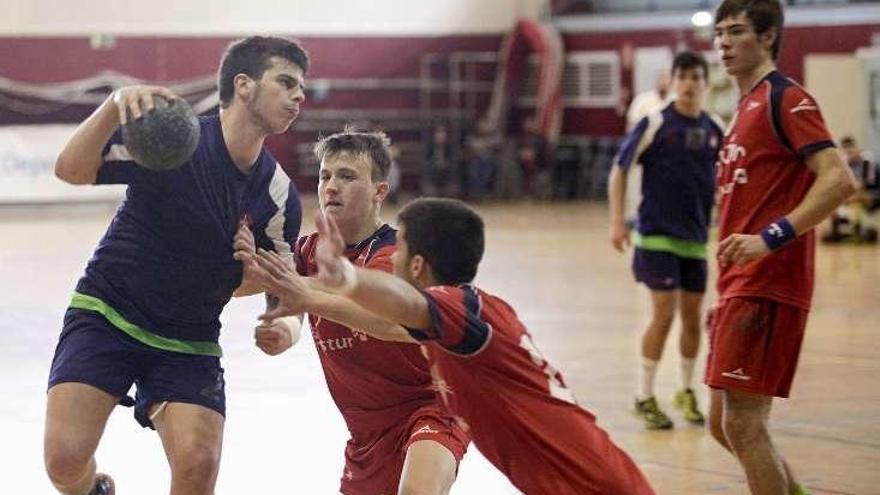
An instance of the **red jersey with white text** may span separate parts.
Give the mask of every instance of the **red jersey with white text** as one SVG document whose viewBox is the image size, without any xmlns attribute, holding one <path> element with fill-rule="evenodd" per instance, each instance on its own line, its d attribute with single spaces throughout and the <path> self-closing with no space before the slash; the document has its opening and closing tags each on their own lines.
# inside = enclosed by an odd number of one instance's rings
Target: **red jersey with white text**
<svg viewBox="0 0 880 495">
<path fill-rule="evenodd" d="M 722 148 L 719 153 L 716 197 L 719 207 L 719 239 L 723 240 L 731 234 L 759 234 L 764 228 L 790 213 L 801 203 L 816 178 L 805 164 L 805 159 L 815 152 L 834 146 L 815 99 L 801 87 L 774 70 L 754 86 L 750 92 L 742 97 L 735 115 L 726 133 Z M 759 296 L 809 310 L 814 284 L 814 232 L 810 231 L 776 251 L 756 261 L 739 266 L 729 265 L 720 267 L 717 286 L 720 299 L 741 296 Z"/>
<path fill-rule="evenodd" d="M 361 332 L 310 313 L 309 318 L 313 336 L 329 390 L 356 442 L 359 434 L 404 423 L 413 412 L 424 406 L 437 402 L 427 361 L 418 344 L 387 342 L 372 338 Z M 396 230 L 384 225 L 370 237 L 358 244 L 347 248 L 346 255 L 356 266 L 392 272 L 391 256 L 395 250 Z M 309 276 L 317 273 L 317 266 L 314 258 L 318 235 L 314 233 L 299 239 L 295 246 L 294 257 L 297 270 L 301 275 Z"/>
<path fill-rule="evenodd" d="M 470 433 L 474 443 L 489 461 L 505 474 L 518 489 L 530 495 L 569 494 L 639 495 L 653 493 L 646 480 L 630 458 L 612 442 L 607 433 L 596 425 L 595 417 L 576 403 L 562 376 L 543 358 L 512 308 L 502 300 L 470 285 L 430 287 L 424 290 L 431 314 L 432 326 L 426 330 L 408 329 L 411 335 L 425 344 L 438 393 L 457 422 Z"/>
</svg>

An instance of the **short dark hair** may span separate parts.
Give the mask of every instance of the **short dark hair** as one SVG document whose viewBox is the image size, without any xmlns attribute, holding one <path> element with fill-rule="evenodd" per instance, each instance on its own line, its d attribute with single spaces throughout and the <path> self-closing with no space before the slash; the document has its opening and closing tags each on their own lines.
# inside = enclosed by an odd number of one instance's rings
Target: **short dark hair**
<svg viewBox="0 0 880 495">
<path fill-rule="evenodd" d="M 784 14 L 782 5 L 779 0 L 724 0 L 716 11 L 715 20 L 715 25 L 730 17 L 734 17 L 742 13 L 751 21 L 757 34 L 765 34 L 770 28 L 775 28 L 776 36 L 771 49 L 772 59 L 777 59 L 779 54 L 782 40 L 784 20 Z"/>
<path fill-rule="evenodd" d="M 703 68 L 703 79 L 708 81 L 708 73 L 709 69 L 708 64 L 704 57 L 700 53 L 689 51 L 685 51 L 677 54 L 674 58 L 670 73 L 674 76 L 676 71 L 683 71 L 698 68 Z"/>
<path fill-rule="evenodd" d="M 370 159 L 372 166 L 371 178 L 375 181 L 384 181 L 388 179 L 392 159 L 390 149 L 391 141 L 385 133 L 380 131 L 361 131 L 351 126 L 347 126 L 342 132 L 331 135 L 321 139 L 314 145 L 314 155 L 320 163 L 327 157 L 333 157 L 341 153 L 347 153 L 353 156 L 364 156 Z"/>
<path fill-rule="evenodd" d="M 227 48 L 222 58 L 218 72 L 218 84 L 221 106 L 227 106 L 232 100 L 234 93 L 234 78 L 239 74 L 244 74 L 257 81 L 270 66 L 270 58 L 275 57 L 280 57 L 298 66 L 306 73 L 309 67 L 309 57 L 307 53 L 297 42 L 283 38 L 270 36 L 252 36 L 231 43 Z"/>
<path fill-rule="evenodd" d="M 435 198 L 420 198 L 409 203 L 398 213 L 398 220 L 405 228 L 404 237 L 408 247 L 410 256 L 421 255 L 430 266 L 435 277 L 440 284 L 451 285 L 470 283 L 475 277 L 484 252 L 484 225 L 480 215 L 460 200 Z"/>
</svg>

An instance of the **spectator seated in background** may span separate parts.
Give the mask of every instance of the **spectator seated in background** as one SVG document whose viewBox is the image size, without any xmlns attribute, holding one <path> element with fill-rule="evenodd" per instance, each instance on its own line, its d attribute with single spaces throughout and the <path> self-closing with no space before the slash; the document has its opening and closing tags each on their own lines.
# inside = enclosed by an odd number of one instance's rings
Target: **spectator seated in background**
<svg viewBox="0 0 880 495">
<path fill-rule="evenodd" d="M 643 118 L 654 112 L 662 109 L 670 102 L 671 98 L 670 92 L 671 78 L 667 71 L 663 71 L 657 75 L 654 89 L 637 94 L 633 99 L 628 108 L 626 116 L 626 122 L 627 132 L 631 131 Z"/>
<path fill-rule="evenodd" d="M 450 187 L 454 186 L 455 168 L 452 153 L 451 142 L 447 126 L 442 123 L 436 123 L 431 132 L 431 136 L 426 149 L 425 162 L 425 171 L 422 182 L 423 194 L 427 196 L 450 196 Z"/>
<path fill-rule="evenodd" d="M 870 154 L 860 149 L 853 137 L 847 136 L 841 140 L 841 150 L 858 183 L 858 189 L 854 195 L 836 210 L 830 219 L 829 229 L 823 237 L 823 242 L 839 242 L 845 240 L 850 240 L 859 242 L 876 243 L 878 236 L 878 209 L 880 209 L 880 167 Z"/>
<path fill-rule="evenodd" d="M 498 161 L 499 149 L 502 143 L 501 135 L 493 130 L 488 121 L 481 120 L 478 124 L 475 134 L 469 137 L 467 142 L 468 158 L 468 164 L 466 174 L 467 186 L 466 191 L 469 198 L 477 200 L 483 199 L 492 191 L 498 167 Z"/>
</svg>

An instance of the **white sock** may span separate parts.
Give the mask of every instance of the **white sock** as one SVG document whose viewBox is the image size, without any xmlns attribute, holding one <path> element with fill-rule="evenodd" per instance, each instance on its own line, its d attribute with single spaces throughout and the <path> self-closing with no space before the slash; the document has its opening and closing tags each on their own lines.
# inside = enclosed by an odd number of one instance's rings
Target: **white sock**
<svg viewBox="0 0 880 495">
<path fill-rule="evenodd" d="M 636 395 L 637 400 L 642 401 L 654 396 L 654 381 L 659 361 L 642 357 L 642 361 L 639 375 L 640 379 L 639 384 L 639 388 Z"/>
<path fill-rule="evenodd" d="M 681 378 L 682 388 L 683 390 L 691 388 L 696 359 L 692 358 L 688 358 L 682 357 L 680 365 Z"/>
</svg>

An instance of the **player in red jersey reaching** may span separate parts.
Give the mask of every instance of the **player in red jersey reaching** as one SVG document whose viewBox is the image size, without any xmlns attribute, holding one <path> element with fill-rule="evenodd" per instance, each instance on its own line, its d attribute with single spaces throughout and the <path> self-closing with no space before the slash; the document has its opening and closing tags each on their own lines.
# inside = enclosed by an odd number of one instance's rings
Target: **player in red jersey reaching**
<svg viewBox="0 0 880 495">
<path fill-rule="evenodd" d="M 381 339 L 421 342 L 431 365 L 436 390 L 457 422 L 470 433 L 476 446 L 518 489 L 528 494 L 629 495 L 653 494 L 653 490 L 629 456 L 613 443 L 606 432 L 597 426 L 595 417 L 576 403 L 561 374 L 544 359 L 512 308 L 504 301 L 472 285 L 484 247 L 483 220 L 461 201 L 444 199 L 419 199 L 407 205 L 399 214 L 397 250 L 393 257 L 395 276 L 358 267 L 345 256 L 345 241 L 331 215 L 316 218 L 322 240 L 316 254 L 320 287 L 341 294 L 379 316 L 399 324 L 373 333 Z M 296 276 L 280 257 L 261 249 L 255 260 L 261 268 L 258 279 L 280 297 L 287 312 L 312 305 L 316 285 Z M 285 308 L 263 316 L 270 318 L 283 315 Z"/>
<path fill-rule="evenodd" d="M 329 390 L 346 423 L 351 436 L 345 448 L 345 465 L 340 490 L 344 495 L 447 494 L 456 477 L 458 463 L 464 454 L 470 438 L 444 409 L 434 389 L 427 361 L 419 347 L 408 338 L 401 342 L 386 342 L 367 336 L 371 332 L 404 329 L 364 310 L 346 298 L 324 293 L 308 309 L 310 325 Z M 315 153 L 320 163 L 318 194 L 321 211 L 339 224 L 346 260 L 365 269 L 391 272 L 397 231 L 380 221 L 380 208 L 388 192 L 387 179 L 391 162 L 388 138 L 382 133 L 347 131 L 324 138 L 316 145 Z M 290 329 L 272 320 L 256 329 L 257 345 L 269 355 L 279 354 L 292 345 Z M 293 254 L 296 269 L 303 277 L 317 273 L 315 249 L 321 234 L 315 233 L 298 239 Z M 245 258 L 254 252 L 253 238 L 244 226 L 236 239 L 237 256 Z M 254 264 L 245 262 L 249 272 Z"/>
<path fill-rule="evenodd" d="M 798 359 L 813 290 L 814 228 L 855 190 L 853 177 L 835 149 L 815 100 L 801 87 L 777 72 L 774 64 L 782 38 L 783 12 L 779 0 L 725 0 L 718 8 L 715 21 L 715 44 L 728 74 L 734 77 L 743 95 L 719 153 L 716 197 L 719 208 L 719 259 L 718 300 L 710 326 L 710 350 L 705 381 L 712 389 L 710 428 L 714 437 L 737 457 L 744 469 L 753 494 L 798 494 L 807 493 L 795 480 L 791 470 L 773 445 L 768 432 L 768 419 L 774 397 L 788 397 Z"/>
</svg>

